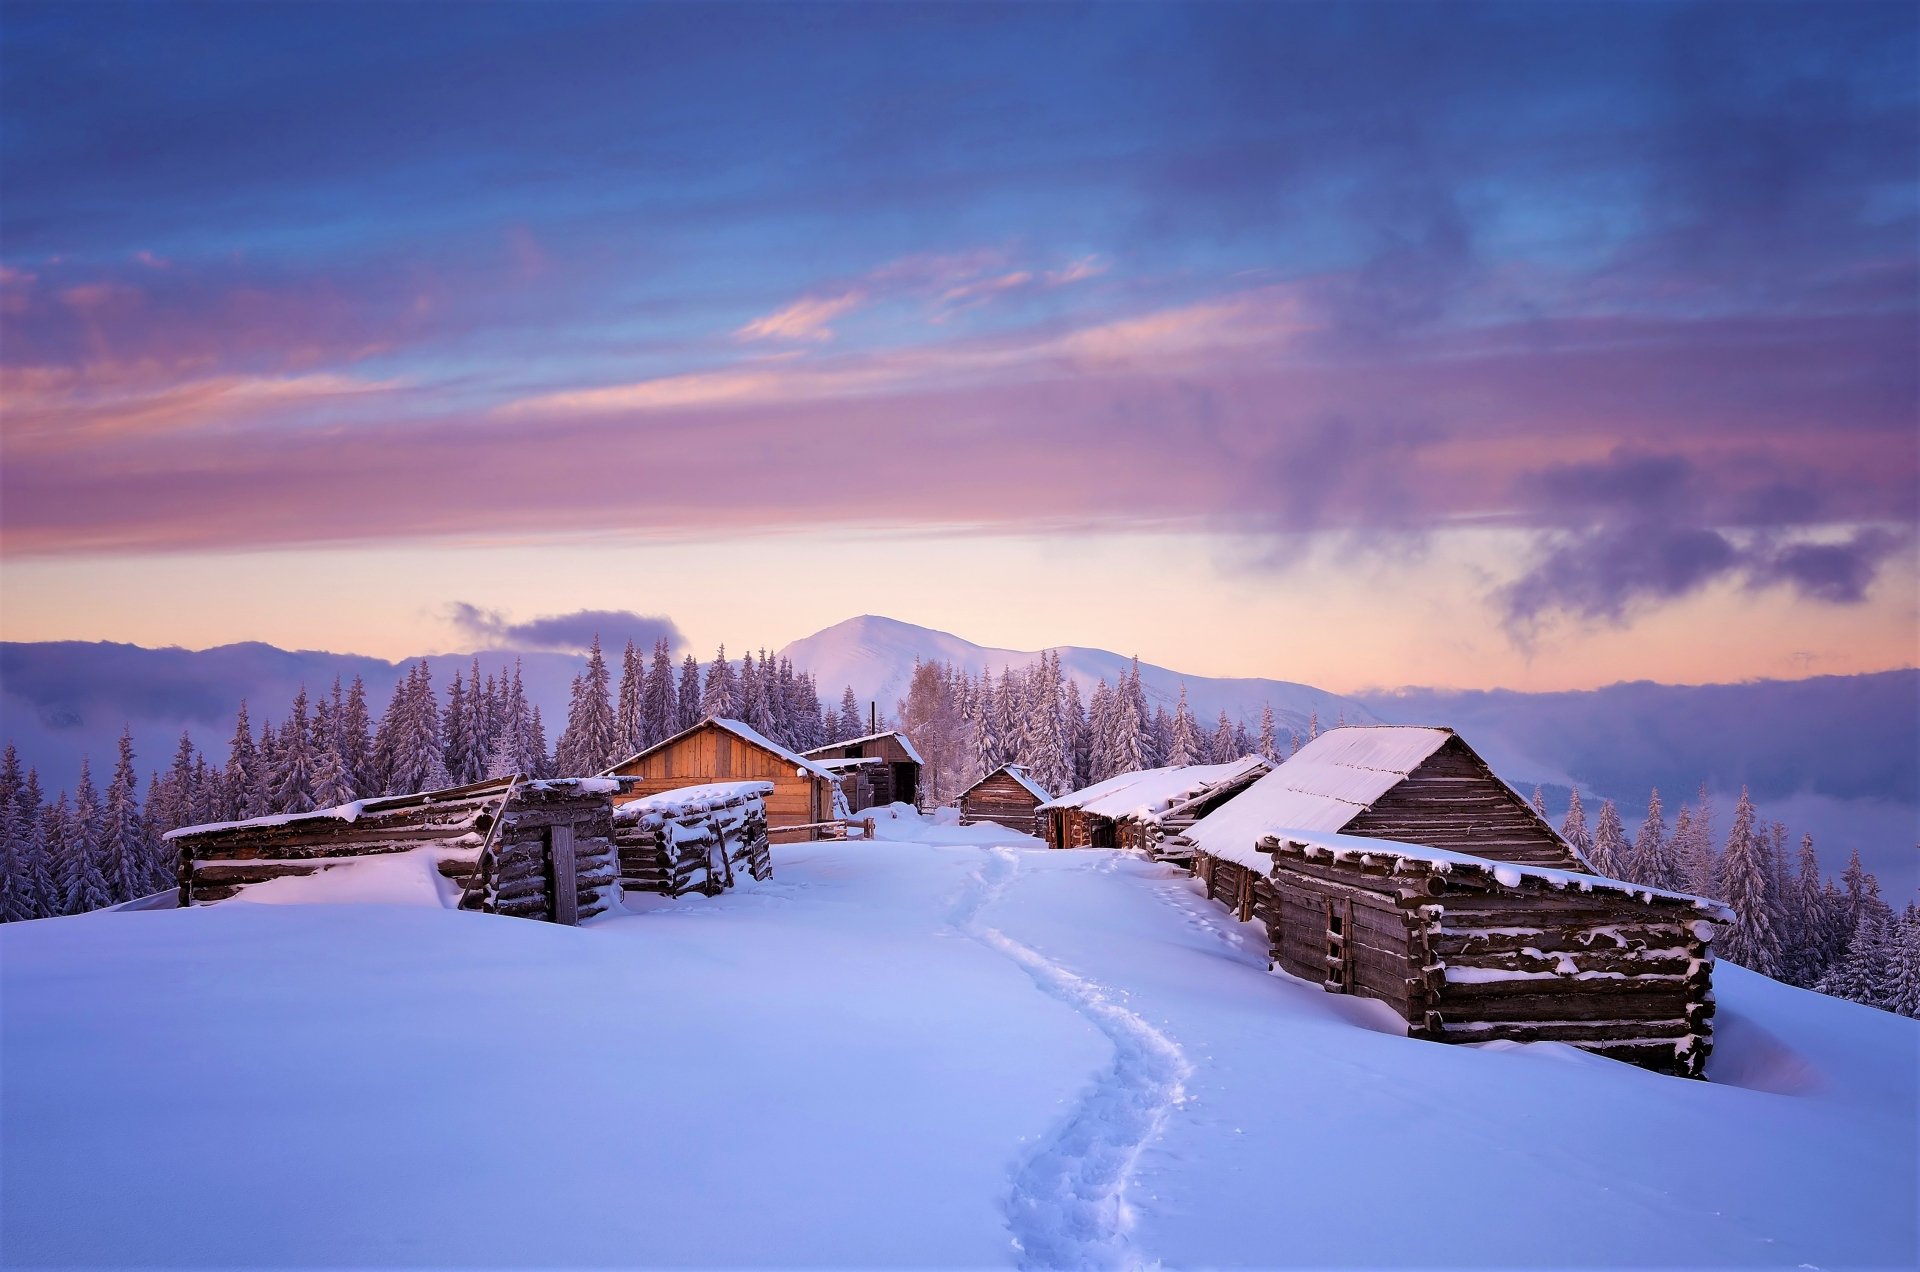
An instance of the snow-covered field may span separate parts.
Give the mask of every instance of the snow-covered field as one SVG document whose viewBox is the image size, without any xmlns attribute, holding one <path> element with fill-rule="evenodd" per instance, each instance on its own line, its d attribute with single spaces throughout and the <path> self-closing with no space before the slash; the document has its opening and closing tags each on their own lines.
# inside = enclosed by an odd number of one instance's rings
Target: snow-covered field
<svg viewBox="0 0 1920 1272">
<path fill-rule="evenodd" d="M 882 821 L 882 842 L 776 846 L 776 878 L 716 899 L 644 900 L 579 930 L 391 903 L 364 880 L 335 905 L 227 904 L 185 912 L 104 913 L 0 927 L 0 1258 L 10 1265 L 1221 1266 L 1914 1266 L 1920 1025 L 1721 967 L 1715 1083 L 1667 1079 L 1560 1047 L 1451 1048 L 1405 1040 L 1374 1006 L 1266 973 L 1259 930 L 1233 923 L 1173 870 L 1109 852 L 1048 853 L 1019 835 L 903 819 Z"/>
</svg>

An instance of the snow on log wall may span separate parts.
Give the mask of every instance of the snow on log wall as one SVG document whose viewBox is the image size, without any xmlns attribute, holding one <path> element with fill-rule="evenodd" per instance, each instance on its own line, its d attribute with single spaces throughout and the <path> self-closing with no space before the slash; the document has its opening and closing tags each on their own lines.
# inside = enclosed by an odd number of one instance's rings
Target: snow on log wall
<svg viewBox="0 0 1920 1272">
<path fill-rule="evenodd" d="M 679 896 L 696 890 L 711 896 L 732 886 L 741 872 L 761 881 L 772 877 L 765 798 L 774 789 L 770 782 L 719 784 L 658 794 L 621 806 L 614 821 L 622 888 Z"/>
</svg>

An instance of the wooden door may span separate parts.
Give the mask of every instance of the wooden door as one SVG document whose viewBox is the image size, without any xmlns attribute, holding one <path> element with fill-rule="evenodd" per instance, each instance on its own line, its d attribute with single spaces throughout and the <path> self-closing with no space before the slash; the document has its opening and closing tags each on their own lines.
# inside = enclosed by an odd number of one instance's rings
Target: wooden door
<svg viewBox="0 0 1920 1272">
<path fill-rule="evenodd" d="M 550 870 L 552 904 L 551 909 L 552 921 L 571 926 L 578 924 L 578 890 L 573 827 L 569 824 L 557 824 L 549 828 Z"/>
<path fill-rule="evenodd" d="M 1348 993 L 1352 991 L 1353 969 L 1352 940 L 1352 903 L 1350 899 L 1326 897 L 1323 900 L 1325 911 L 1326 945 L 1324 987 L 1333 992 Z"/>
</svg>

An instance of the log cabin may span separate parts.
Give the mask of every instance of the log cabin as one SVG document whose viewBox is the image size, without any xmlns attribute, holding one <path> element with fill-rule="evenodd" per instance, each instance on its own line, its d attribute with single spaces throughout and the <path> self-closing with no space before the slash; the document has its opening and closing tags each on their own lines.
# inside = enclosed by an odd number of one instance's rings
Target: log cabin
<svg viewBox="0 0 1920 1272">
<path fill-rule="evenodd" d="M 1005 764 L 988 774 L 966 790 L 956 800 L 963 825 L 988 821 L 1025 834 L 1037 834 L 1036 809 L 1053 797 L 1036 784 L 1021 765 Z"/>
<path fill-rule="evenodd" d="M 861 761 L 854 776 L 862 802 L 849 802 L 851 811 L 898 802 L 919 807 L 924 760 L 905 734 L 895 729 L 835 742 L 803 753 L 806 758 L 827 763 L 836 768 L 843 767 L 832 762 Z"/>
<path fill-rule="evenodd" d="M 617 867 L 612 832 L 614 782 L 598 779 L 527 780 L 515 777 L 493 779 L 463 787 L 357 801 L 334 808 L 178 829 L 165 837 L 176 849 L 181 906 L 219 902 L 268 881 L 352 868 L 372 858 L 404 853 L 426 854 L 426 867 L 443 882 L 443 902 L 463 909 L 572 924 L 606 911 L 613 902 Z"/>
<path fill-rule="evenodd" d="M 1412 1037 L 1442 1042 L 1557 1041 L 1671 1075 L 1702 1078 L 1712 1042 L 1711 939 L 1730 913 L 1717 902 L 1595 876 L 1572 850 L 1450 730 L 1360 726 L 1328 732 L 1184 833 L 1206 895 L 1266 927 L 1271 966 L 1336 992 L 1375 998 L 1399 1013 Z"/>
<path fill-rule="evenodd" d="M 657 892 L 673 898 L 697 891 L 711 897 L 734 886 L 743 875 L 764 881 L 772 876 L 764 800 L 774 789 L 771 782 L 747 781 L 688 787 L 642 796 L 617 806 L 612 822 L 623 892 Z"/>
<path fill-rule="evenodd" d="M 770 783 L 774 789 L 763 799 L 769 835 L 776 837 L 818 839 L 820 825 L 848 814 L 840 799 L 836 776 L 831 770 L 779 745 L 740 721 L 710 716 L 685 730 L 650 747 L 605 770 L 602 776 L 620 779 L 616 805 L 665 791 L 750 779 Z"/>
<path fill-rule="evenodd" d="M 1259 756 L 1248 756 L 1228 763 L 1163 767 L 1122 774 L 1040 805 L 1036 811 L 1043 836 L 1051 848 L 1126 848 L 1161 856 L 1163 843 L 1270 772 L 1273 765 Z"/>
</svg>

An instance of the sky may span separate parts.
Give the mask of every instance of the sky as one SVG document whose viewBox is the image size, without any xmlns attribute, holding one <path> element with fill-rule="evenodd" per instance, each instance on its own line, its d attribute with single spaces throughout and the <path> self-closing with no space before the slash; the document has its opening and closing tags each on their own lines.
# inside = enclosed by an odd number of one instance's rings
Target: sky
<svg viewBox="0 0 1920 1272">
<path fill-rule="evenodd" d="M 1198 674 L 1279 676 L 1342 691 L 1400 684 L 1566 690 L 1641 678 L 1696 683 L 1913 666 L 1920 623 L 1920 20 L 1911 4 L 1734 5 L 141 5 L 3 5 L 0 31 L 0 637 L 210 645 L 248 639 L 401 658 L 595 610 L 666 617 L 691 646 L 780 644 L 857 613 L 882 613 L 1002 647 L 1105 646 Z"/>
</svg>

